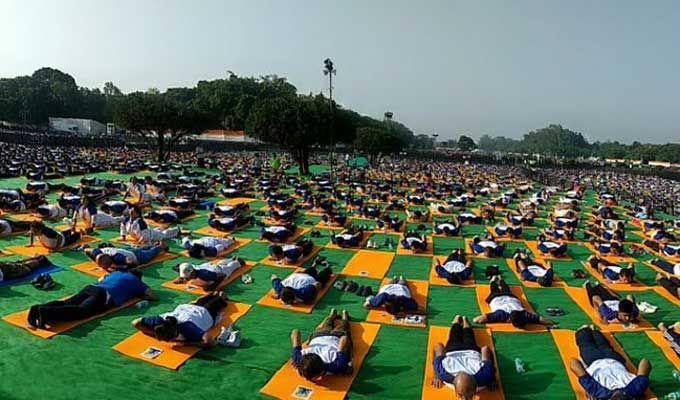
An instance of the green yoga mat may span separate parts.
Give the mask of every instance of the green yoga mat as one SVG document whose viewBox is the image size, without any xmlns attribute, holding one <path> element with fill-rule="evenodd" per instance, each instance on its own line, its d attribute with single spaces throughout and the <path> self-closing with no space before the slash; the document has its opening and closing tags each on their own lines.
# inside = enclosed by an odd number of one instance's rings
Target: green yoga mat
<svg viewBox="0 0 680 400">
<path fill-rule="evenodd" d="M 569 382 L 564 366 L 552 337 L 549 333 L 493 333 L 494 340 L 500 375 L 506 399 L 574 399 L 575 396 Z M 526 371 L 523 375 L 516 372 L 514 359 L 519 358 L 524 362 Z"/>
<path fill-rule="evenodd" d="M 591 319 L 583 312 L 577 304 L 573 302 L 569 296 L 562 289 L 536 288 L 524 288 L 524 291 L 530 303 L 536 312 L 545 317 L 559 324 L 559 328 L 575 330 L 581 326 L 592 323 Z M 559 307 L 567 313 L 563 316 L 554 317 L 547 314 L 546 309 L 549 307 Z"/>
<path fill-rule="evenodd" d="M 402 276 L 409 280 L 421 280 L 426 281 L 429 279 L 429 275 L 432 263 L 432 257 L 422 256 L 396 255 L 386 275 L 387 277 Z"/>
<path fill-rule="evenodd" d="M 428 301 L 428 321 L 430 325 L 443 326 L 449 326 L 455 315 L 467 316 L 470 323 L 475 316 L 481 315 L 476 299 L 475 288 L 430 286 Z"/>
<path fill-rule="evenodd" d="M 656 345 L 650 341 L 647 335 L 643 333 L 621 333 L 615 335 L 616 340 L 621 344 L 624 350 L 634 364 L 637 365 L 643 357 L 648 359 L 652 365 L 652 371 L 650 377 L 650 389 L 660 398 L 671 392 L 678 390 L 680 383 L 672 375 L 674 367 Z"/>
</svg>

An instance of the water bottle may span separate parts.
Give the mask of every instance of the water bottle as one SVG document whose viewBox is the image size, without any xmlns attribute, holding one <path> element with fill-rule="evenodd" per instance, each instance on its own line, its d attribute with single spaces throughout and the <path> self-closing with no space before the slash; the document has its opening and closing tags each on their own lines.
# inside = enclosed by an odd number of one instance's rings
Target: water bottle
<svg viewBox="0 0 680 400">
<path fill-rule="evenodd" d="M 136 304 L 136 308 L 141 309 L 145 308 L 149 305 L 149 301 L 145 300 L 142 300 Z"/>
<path fill-rule="evenodd" d="M 674 369 L 672 372 L 672 376 L 678 381 L 680 382 L 680 371 Z"/>
<path fill-rule="evenodd" d="M 516 371 L 517 373 L 522 374 L 526 372 L 524 362 L 519 358 L 515 358 L 514 360 Z"/>
<path fill-rule="evenodd" d="M 680 391 L 678 391 L 670 393 L 663 397 L 664 400 L 680 400 Z"/>
</svg>

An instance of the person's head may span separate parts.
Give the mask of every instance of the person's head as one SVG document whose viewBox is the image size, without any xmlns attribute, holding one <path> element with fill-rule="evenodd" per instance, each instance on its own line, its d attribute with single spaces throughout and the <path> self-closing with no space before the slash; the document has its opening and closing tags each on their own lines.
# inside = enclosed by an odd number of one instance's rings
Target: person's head
<svg viewBox="0 0 680 400">
<path fill-rule="evenodd" d="M 271 257 L 277 260 L 279 260 L 284 257 L 284 255 L 283 248 L 279 245 L 275 244 L 270 246 L 269 251 Z"/>
<path fill-rule="evenodd" d="M 474 377 L 464 372 L 460 372 L 455 378 L 453 383 L 455 387 L 455 391 L 458 399 L 461 400 L 472 400 L 474 397 L 477 390 L 477 383 Z"/>
<path fill-rule="evenodd" d="M 101 254 L 96 257 L 96 264 L 100 267 L 104 269 L 108 269 L 112 266 L 113 262 L 113 260 L 111 256 L 107 254 Z"/>
<path fill-rule="evenodd" d="M 179 277 L 186 280 L 193 279 L 196 273 L 195 270 L 194 266 L 190 263 L 184 262 L 179 265 Z"/>
<path fill-rule="evenodd" d="M 316 380 L 322 377 L 324 373 L 324 364 L 322 359 L 317 355 L 313 353 L 309 353 L 302 356 L 298 370 L 301 375 L 306 379 L 310 381 Z"/>
<path fill-rule="evenodd" d="M 635 306 L 633 302 L 627 299 L 622 299 L 619 303 L 617 318 L 620 322 L 624 323 L 628 323 L 634 320 L 634 312 Z"/>
<path fill-rule="evenodd" d="M 178 335 L 178 322 L 176 318 L 171 316 L 166 316 L 168 317 L 163 318 L 162 322 L 154 327 L 154 336 L 158 339 L 162 341 L 169 341 L 175 339 Z"/>
<path fill-rule="evenodd" d="M 634 269 L 632 268 L 622 268 L 620 271 L 619 278 L 622 283 L 629 283 L 633 281 L 634 275 Z"/>
<path fill-rule="evenodd" d="M 193 243 L 189 249 L 188 252 L 189 256 L 193 258 L 202 258 L 205 252 L 205 247 L 202 245 L 198 243 Z"/>
<path fill-rule="evenodd" d="M 295 301 L 295 293 L 294 289 L 290 287 L 284 286 L 281 291 L 280 296 L 281 301 L 285 304 L 293 304 Z"/>
<path fill-rule="evenodd" d="M 522 329 L 526 326 L 527 322 L 526 316 L 524 312 L 522 311 L 512 311 L 510 314 L 510 321 L 511 323 L 515 328 Z"/>
</svg>

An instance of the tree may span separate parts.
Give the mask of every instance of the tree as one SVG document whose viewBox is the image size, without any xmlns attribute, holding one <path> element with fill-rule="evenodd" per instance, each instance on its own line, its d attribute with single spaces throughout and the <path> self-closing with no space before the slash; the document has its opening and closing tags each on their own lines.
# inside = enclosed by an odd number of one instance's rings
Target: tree
<svg viewBox="0 0 680 400">
<path fill-rule="evenodd" d="M 300 173 L 309 174 L 309 156 L 313 145 L 327 145 L 329 140 L 328 130 L 330 114 L 328 104 L 312 96 L 304 96 L 292 97 L 286 96 L 267 99 L 254 106 L 246 123 L 246 130 L 250 136 L 257 138 L 265 142 L 276 144 L 288 151 L 299 165 Z"/>
<path fill-rule="evenodd" d="M 458 140 L 458 148 L 462 151 L 469 151 L 473 150 L 477 147 L 473 139 L 472 138 L 465 135 L 461 135 Z"/>
<path fill-rule="evenodd" d="M 402 148 L 401 142 L 395 137 L 394 133 L 390 132 L 386 127 L 362 127 L 357 130 L 357 136 L 354 143 L 357 150 L 368 155 L 371 163 L 375 163 L 375 157 L 382 153 L 385 154 L 399 152 Z"/>
<path fill-rule="evenodd" d="M 126 96 L 117 103 L 114 113 L 114 121 L 120 126 L 145 138 L 155 140 L 157 146 L 158 162 L 162 164 L 165 160 L 167 148 L 171 148 L 183 138 L 190 135 L 200 134 L 204 130 L 214 126 L 206 114 L 202 112 L 195 106 L 193 99 L 181 98 L 188 94 L 182 90 L 182 96 L 178 95 L 178 91 L 169 91 L 165 93 L 151 93 L 135 92 Z"/>
<path fill-rule="evenodd" d="M 115 85 L 111 82 L 106 82 L 104 85 L 103 91 L 104 95 L 108 97 L 115 96 L 119 96 L 123 95 L 122 91 Z"/>
</svg>

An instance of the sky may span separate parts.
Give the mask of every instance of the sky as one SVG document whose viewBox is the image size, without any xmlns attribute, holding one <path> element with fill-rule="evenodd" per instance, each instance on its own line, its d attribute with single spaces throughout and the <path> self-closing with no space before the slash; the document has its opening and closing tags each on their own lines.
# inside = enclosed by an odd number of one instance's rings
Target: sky
<svg viewBox="0 0 680 400">
<path fill-rule="evenodd" d="M 555 122 L 585 135 L 590 141 L 618 140 L 624 142 L 680 142 L 680 1 L 660 0 L 649 2 L 622 0 L 583 1 L 523 0 L 512 1 L 400 0 L 221 0 L 176 1 L 172 0 L 0 0 L 0 77 L 25 76 L 46 65 L 71 74 L 80 86 L 99 87 L 111 80 L 125 92 L 167 87 L 194 86 L 197 81 L 227 77 L 230 70 L 241 76 L 279 75 L 287 78 L 302 93 L 327 91 L 327 79 L 322 73 L 323 59 L 331 57 L 338 71 L 333 83 L 336 101 L 363 114 L 381 118 L 386 110 L 417 133 L 438 134 L 440 140 L 467 134 L 476 139 L 484 134 L 521 138 L 523 134 Z"/>
</svg>

